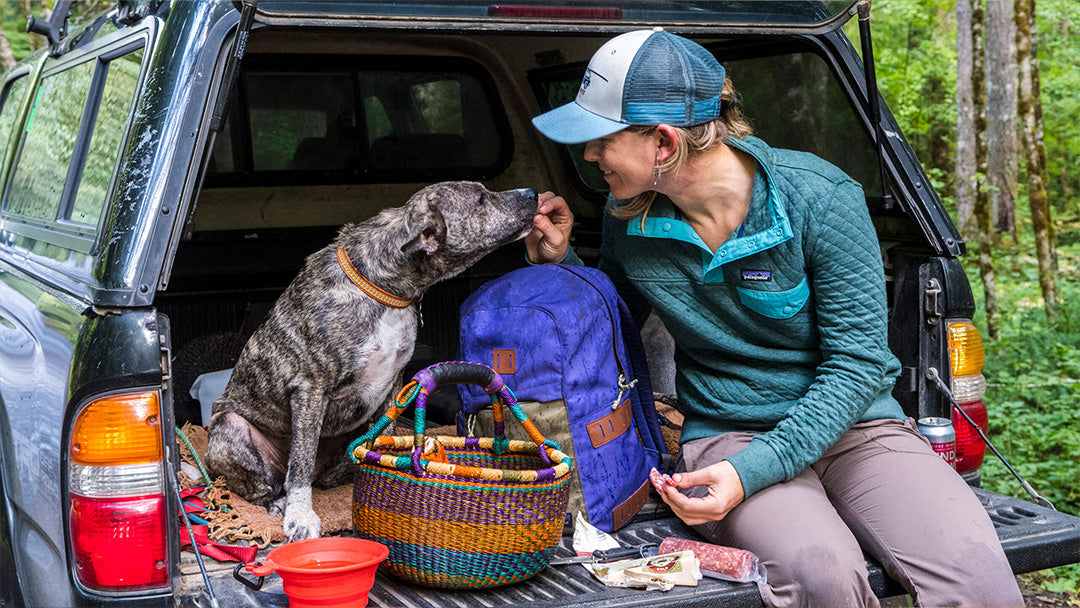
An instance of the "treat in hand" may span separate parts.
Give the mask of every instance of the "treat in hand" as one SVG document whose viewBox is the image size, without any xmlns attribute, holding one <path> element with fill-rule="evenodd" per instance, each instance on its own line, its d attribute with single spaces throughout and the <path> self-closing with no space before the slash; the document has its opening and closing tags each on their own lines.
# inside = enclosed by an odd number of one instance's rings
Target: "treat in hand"
<svg viewBox="0 0 1080 608">
<path fill-rule="evenodd" d="M 669 475 L 660 473 L 655 467 L 650 470 L 649 477 L 652 484 L 656 489 L 659 492 L 663 486 L 675 487 L 674 481 L 672 479 Z"/>
</svg>

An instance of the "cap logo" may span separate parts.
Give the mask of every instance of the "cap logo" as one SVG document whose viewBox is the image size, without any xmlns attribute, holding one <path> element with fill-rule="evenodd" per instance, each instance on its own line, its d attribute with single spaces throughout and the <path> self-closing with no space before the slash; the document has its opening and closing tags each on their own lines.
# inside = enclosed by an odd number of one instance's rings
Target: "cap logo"
<svg viewBox="0 0 1080 608">
<path fill-rule="evenodd" d="M 605 82 L 608 80 L 594 70 L 587 68 L 583 77 L 581 85 L 580 91 L 583 92 L 590 86 L 591 82 L 592 74 L 599 78 Z"/>
</svg>

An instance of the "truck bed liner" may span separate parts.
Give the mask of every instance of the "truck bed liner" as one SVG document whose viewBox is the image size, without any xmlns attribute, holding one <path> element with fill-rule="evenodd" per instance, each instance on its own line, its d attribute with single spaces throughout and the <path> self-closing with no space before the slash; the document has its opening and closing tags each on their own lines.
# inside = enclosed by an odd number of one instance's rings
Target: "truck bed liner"
<svg viewBox="0 0 1080 608">
<path fill-rule="evenodd" d="M 667 592 L 649 591 L 605 587 L 578 564 L 546 568 L 535 578 L 512 586 L 478 591 L 446 591 L 426 588 L 403 582 L 380 571 L 369 597 L 369 606 L 422 608 L 567 607 L 601 608 L 608 607 L 754 607 L 763 605 L 755 585 L 705 579 L 696 587 L 676 587 Z M 973 489 L 989 513 L 1014 571 L 1023 573 L 1080 561 L 1080 518 L 1050 510 L 1018 499 Z M 278 575 L 267 576 L 260 591 L 252 591 L 234 579 L 231 573 L 236 564 L 204 559 L 218 602 L 223 606 L 289 606 Z M 696 537 L 695 533 L 655 502 L 650 502 L 635 521 L 613 535 L 624 544 L 656 542 L 667 536 Z M 179 606 L 208 606 L 208 596 L 193 553 L 182 554 L 181 586 L 177 594 Z M 878 562 L 867 558 L 871 587 L 880 598 L 906 593 L 898 583 L 887 577 Z M 570 536 L 562 539 L 557 556 L 571 555 Z M 268 549 L 260 552 L 260 558 L 265 557 Z"/>
</svg>

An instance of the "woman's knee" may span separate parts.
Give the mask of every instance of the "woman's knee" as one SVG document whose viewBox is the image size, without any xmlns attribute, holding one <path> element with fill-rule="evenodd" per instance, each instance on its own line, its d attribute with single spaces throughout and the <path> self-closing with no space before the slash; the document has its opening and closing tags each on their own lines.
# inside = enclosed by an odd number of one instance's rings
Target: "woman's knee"
<svg viewBox="0 0 1080 608">
<path fill-rule="evenodd" d="M 838 551 L 834 546 L 821 545 L 804 547 L 780 562 L 766 562 L 768 589 L 762 589 L 765 603 L 771 606 L 878 606 L 878 601 L 869 584 L 866 562 L 861 553 Z"/>
</svg>

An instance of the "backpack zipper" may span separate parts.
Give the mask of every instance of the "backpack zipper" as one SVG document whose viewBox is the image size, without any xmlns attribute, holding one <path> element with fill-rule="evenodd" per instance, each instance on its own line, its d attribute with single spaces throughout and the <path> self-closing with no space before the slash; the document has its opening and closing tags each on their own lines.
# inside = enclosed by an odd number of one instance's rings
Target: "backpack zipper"
<svg viewBox="0 0 1080 608">
<path fill-rule="evenodd" d="M 618 381 L 619 393 L 611 408 L 613 410 L 618 408 L 625 394 L 637 384 L 637 378 L 629 379 L 624 368 L 619 355 L 617 346 L 618 342 L 617 330 L 619 329 L 616 325 L 614 316 L 611 311 L 609 304 L 604 296 L 604 293 L 587 278 L 565 266 L 559 265 L 558 266 L 582 280 L 600 294 L 603 301 L 608 312 L 609 322 L 611 326 L 612 344 L 614 356 L 618 370 Z"/>
</svg>

